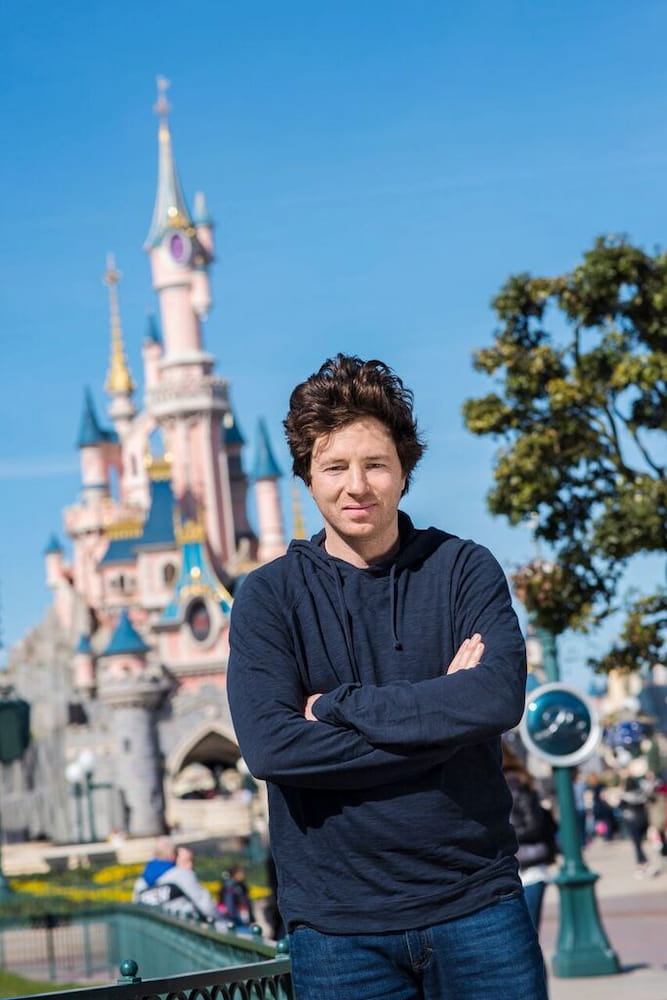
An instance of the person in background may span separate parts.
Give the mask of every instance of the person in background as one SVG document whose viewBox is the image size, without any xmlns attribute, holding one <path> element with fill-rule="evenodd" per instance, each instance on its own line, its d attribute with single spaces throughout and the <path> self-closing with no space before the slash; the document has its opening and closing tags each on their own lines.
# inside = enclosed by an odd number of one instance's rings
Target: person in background
<svg viewBox="0 0 667 1000">
<path fill-rule="evenodd" d="M 646 783 L 649 794 L 647 806 L 649 825 L 649 836 L 653 841 L 660 858 L 667 858 L 667 783 L 664 778 L 658 777 L 652 772 L 648 772 L 646 776 Z"/>
<path fill-rule="evenodd" d="M 153 887 L 157 881 L 161 877 L 175 865 L 176 859 L 176 849 L 172 840 L 166 836 L 162 836 L 155 841 L 153 857 L 146 863 L 140 875 L 134 884 L 132 901 L 137 903 L 140 894 Z"/>
<path fill-rule="evenodd" d="M 136 881 L 133 901 L 146 905 L 158 906 L 163 911 L 182 919 L 194 919 L 207 922 L 214 922 L 218 917 L 215 901 L 207 889 L 199 881 L 194 870 L 194 859 L 192 849 L 181 845 L 174 852 L 174 863 L 151 883 L 142 885 L 143 878 Z"/>
<path fill-rule="evenodd" d="M 513 801 L 510 818 L 518 840 L 517 858 L 527 906 L 536 929 L 539 930 L 544 893 L 549 879 L 548 866 L 555 860 L 556 854 L 555 832 L 556 824 L 550 811 L 543 807 L 534 786 L 533 779 L 517 755 L 503 741 L 503 770 Z"/>
<path fill-rule="evenodd" d="M 222 913 L 238 929 L 249 929 L 255 919 L 254 912 L 246 880 L 246 872 L 242 865 L 236 864 L 230 870 L 227 876 L 223 878 L 219 892 L 218 913 Z"/>
<path fill-rule="evenodd" d="M 635 876 L 640 879 L 646 875 L 658 874 L 656 870 L 652 869 L 644 850 L 644 842 L 646 838 L 649 824 L 647 806 L 648 796 L 637 777 L 630 775 L 625 780 L 619 803 L 621 817 L 634 848 L 636 865 Z"/>
</svg>

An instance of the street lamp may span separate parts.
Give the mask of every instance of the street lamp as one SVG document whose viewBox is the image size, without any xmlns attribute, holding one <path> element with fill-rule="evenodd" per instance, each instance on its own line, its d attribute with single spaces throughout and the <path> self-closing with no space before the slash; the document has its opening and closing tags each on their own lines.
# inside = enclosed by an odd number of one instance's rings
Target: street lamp
<svg viewBox="0 0 667 1000">
<path fill-rule="evenodd" d="M 30 705 L 18 696 L 11 685 L 0 685 L 0 767 L 21 758 L 30 741 Z M 3 833 L 0 823 L 0 900 L 5 899 L 10 895 L 11 890 L 2 870 L 2 858 L 1 853 Z"/>
<path fill-rule="evenodd" d="M 77 759 L 65 767 L 65 776 L 67 781 L 71 786 L 75 802 L 75 807 L 77 838 L 77 843 L 83 843 L 84 839 L 83 830 L 83 813 L 82 809 L 83 781 L 83 771 Z"/>
<path fill-rule="evenodd" d="M 89 749 L 83 749 L 77 759 L 69 764 L 65 770 L 65 777 L 72 787 L 75 800 L 77 835 L 79 844 L 84 841 L 83 828 L 83 806 L 82 799 L 85 793 L 87 803 L 89 842 L 94 844 L 97 840 L 93 794 L 95 789 L 111 787 L 108 783 L 97 783 L 92 780 L 96 763 L 95 755 Z"/>
</svg>

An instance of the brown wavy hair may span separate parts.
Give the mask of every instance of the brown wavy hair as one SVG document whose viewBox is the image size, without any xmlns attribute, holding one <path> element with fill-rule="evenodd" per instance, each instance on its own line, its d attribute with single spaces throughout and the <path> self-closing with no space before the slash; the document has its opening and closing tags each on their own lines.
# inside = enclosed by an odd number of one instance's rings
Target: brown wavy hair
<svg viewBox="0 0 667 1000">
<path fill-rule="evenodd" d="M 371 416 L 383 423 L 391 433 L 406 481 L 403 493 L 407 493 L 413 471 L 427 446 L 419 434 L 413 411 L 413 394 L 386 364 L 378 360 L 363 361 L 358 356 L 339 354 L 334 358 L 327 359 L 320 369 L 293 389 L 284 426 L 293 462 L 293 473 L 309 485 L 312 454 L 316 439 L 337 430 L 358 419 Z"/>
</svg>

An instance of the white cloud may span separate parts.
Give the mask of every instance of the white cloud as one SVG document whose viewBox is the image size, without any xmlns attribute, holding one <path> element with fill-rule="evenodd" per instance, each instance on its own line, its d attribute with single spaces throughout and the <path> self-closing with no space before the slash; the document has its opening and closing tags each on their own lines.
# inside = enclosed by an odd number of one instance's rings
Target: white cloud
<svg viewBox="0 0 667 1000">
<path fill-rule="evenodd" d="M 32 458 L 0 459 L 0 481 L 54 478 L 70 475 L 77 472 L 79 468 L 78 458 L 71 456 L 37 456 Z"/>
</svg>

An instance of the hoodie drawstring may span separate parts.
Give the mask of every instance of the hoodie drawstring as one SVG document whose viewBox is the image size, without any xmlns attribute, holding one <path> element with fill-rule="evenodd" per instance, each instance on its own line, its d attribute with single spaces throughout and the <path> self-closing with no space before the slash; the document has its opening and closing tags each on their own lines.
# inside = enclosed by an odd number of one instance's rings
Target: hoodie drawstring
<svg viewBox="0 0 667 1000">
<path fill-rule="evenodd" d="M 361 678 L 354 652 L 352 638 L 349 621 L 349 616 L 343 593 L 343 585 L 340 571 L 333 561 L 331 564 L 333 571 L 335 585 L 341 613 L 343 631 L 347 650 L 354 677 L 357 682 L 361 684 Z"/>
<path fill-rule="evenodd" d="M 398 603 L 397 598 L 396 562 L 391 565 L 389 580 L 390 594 L 390 614 L 393 644 L 395 651 L 402 651 L 402 645 L 398 634 L 397 617 L 397 607 Z"/>
</svg>

